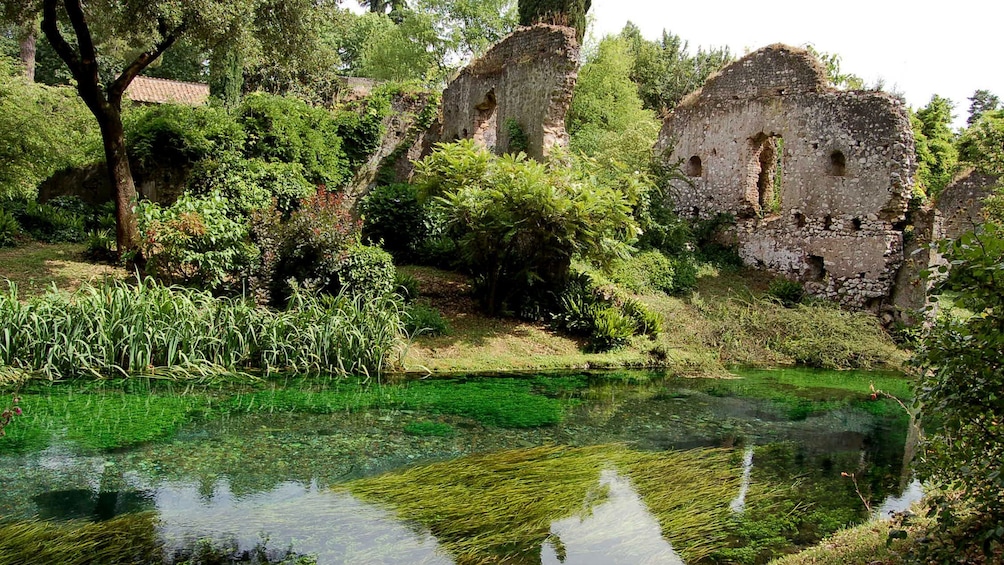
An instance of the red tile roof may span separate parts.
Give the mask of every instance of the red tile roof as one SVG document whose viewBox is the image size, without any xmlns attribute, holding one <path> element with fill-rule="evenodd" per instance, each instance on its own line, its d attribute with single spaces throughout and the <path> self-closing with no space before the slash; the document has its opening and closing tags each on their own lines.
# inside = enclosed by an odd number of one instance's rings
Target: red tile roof
<svg viewBox="0 0 1004 565">
<path fill-rule="evenodd" d="M 126 96 L 135 102 L 146 103 L 174 103 L 192 105 L 200 105 L 207 102 L 209 95 L 209 86 L 204 84 L 183 82 L 156 78 L 137 76 L 126 90 Z"/>
</svg>

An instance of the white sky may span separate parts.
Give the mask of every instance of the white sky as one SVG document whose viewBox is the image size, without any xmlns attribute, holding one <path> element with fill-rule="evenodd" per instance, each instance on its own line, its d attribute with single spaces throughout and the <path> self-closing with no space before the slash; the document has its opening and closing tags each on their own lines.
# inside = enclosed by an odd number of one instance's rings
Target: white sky
<svg viewBox="0 0 1004 565">
<path fill-rule="evenodd" d="M 737 57 L 761 47 L 778 42 L 796 46 L 812 43 L 819 51 L 839 54 L 842 60 L 841 69 L 862 77 L 870 85 L 883 78 L 887 89 L 903 93 L 909 105 L 917 109 L 926 104 L 935 93 L 955 101 L 955 127 L 964 126 L 970 102 L 966 99 L 977 89 L 986 89 L 1004 98 L 1004 29 L 1001 25 L 1004 3 L 990 0 L 956 0 L 942 3 L 895 0 L 850 0 L 821 2 L 790 0 L 760 1 L 713 0 L 709 1 L 594 0 L 589 14 L 594 18 L 592 33 L 597 39 L 608 33 L 618 33 L 629 20 L 639 27 L 646 38 L 657 39 L 664 28 L 688 41 L 692 52 L 699 46 L 710 47 L 728 46 Z"/>
</svg>

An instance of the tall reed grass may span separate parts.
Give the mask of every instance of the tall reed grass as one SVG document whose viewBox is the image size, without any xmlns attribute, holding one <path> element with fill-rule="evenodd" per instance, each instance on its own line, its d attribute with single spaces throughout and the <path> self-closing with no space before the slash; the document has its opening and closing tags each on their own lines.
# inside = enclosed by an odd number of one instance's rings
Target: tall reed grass
<svg viewBox="0 0 1004 565">
<path fill-rule="evenodd" d="M 53 291 L 22 303 L 13 284 L 0 297 L 0 366 L 32 372 L 52 380 L 88 376 L 135 375 L 196 375 L 253 370 L 312 374 L 379 376 L 396 348 L 403 331 L 399 301 L 389 297 L 379 298 L 315 296 L 299 291 L 284 311 L 271 310 L 239 298 L 217 298 L 203 291 L 162 285 L 148 279 L 129 283 L 114 281 L 83 287 L 72 295 Z"/>
</svg>

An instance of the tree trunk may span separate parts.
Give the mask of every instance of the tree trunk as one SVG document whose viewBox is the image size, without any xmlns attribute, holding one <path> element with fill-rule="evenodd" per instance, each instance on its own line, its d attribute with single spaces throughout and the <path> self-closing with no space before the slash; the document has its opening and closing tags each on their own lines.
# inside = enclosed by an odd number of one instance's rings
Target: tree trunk
<svg viewBox="0 0 1004 565">
<path fill-rule="evenodd" d="M 113 107 L 99 114 L 95 113 L 101 130 L 109 178 L 115 194 L 116 232 L 117 251 L 120 255 L 124 252 L 138 249 L 140 239 L 137 220 L 134 210 L 138 197 L 126 149 L 124 131 L 120 112 Z"/>
<path fill-rule="evenodd" d="M 20 58 L 25 70 L 25 74 L 29 81 L 34 82 L 36 62 L 36 41 L 37 37 L 34 22 L 23 32 L 19 39 L 20 49 Z"/>
</svg>

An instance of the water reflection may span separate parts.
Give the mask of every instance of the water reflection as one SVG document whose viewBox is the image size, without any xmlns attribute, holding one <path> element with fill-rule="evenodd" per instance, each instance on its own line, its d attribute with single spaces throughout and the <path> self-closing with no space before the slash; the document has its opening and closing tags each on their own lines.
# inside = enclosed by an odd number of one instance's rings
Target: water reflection
<svg viewBox="0 0 1004 565">
<path fill-rule="evenodd" d="M 683 565 L 684 561 L 662 536 L 660 524 L 651 514 L 632 486 L 631 481 L 614 470 L 601 471 L 600 486 L 608 489 L 608 498 L 602 503 L 592 508 L 586 517 L 570 517 L 551 523 L 551 533 L 541 549 L 541 565 L 563 564 L 602 565 L 613 563 L 633 564 L 656 563 L 671 565 Z"/>
<path fill-rule="evenodd" d="M 195 483 L 174 483 L 162 485 L 157 489 L 156 502 L 160 520 L 159 531 L 170 549 L 180 549 L 191 545 L 191 540 L 208 538 L 221 542 L 234 542 L 241 551 L 251 550 L 266 537 L 270 548 L 290 548 L 298 553 L 315 556 L 318 564 L 353 563 L 449 564 L 454 562 L 439 551 L 436 540 L 424 529 L 398 520 L 391 512 L 358 500 L 350 494 L 318 488 L 316 484 L 305 485 L 287 481 L 270 491 L 236 497 L 225 480 L 216 485 L 211 497 L 208 501 Z"/>
</svg>

